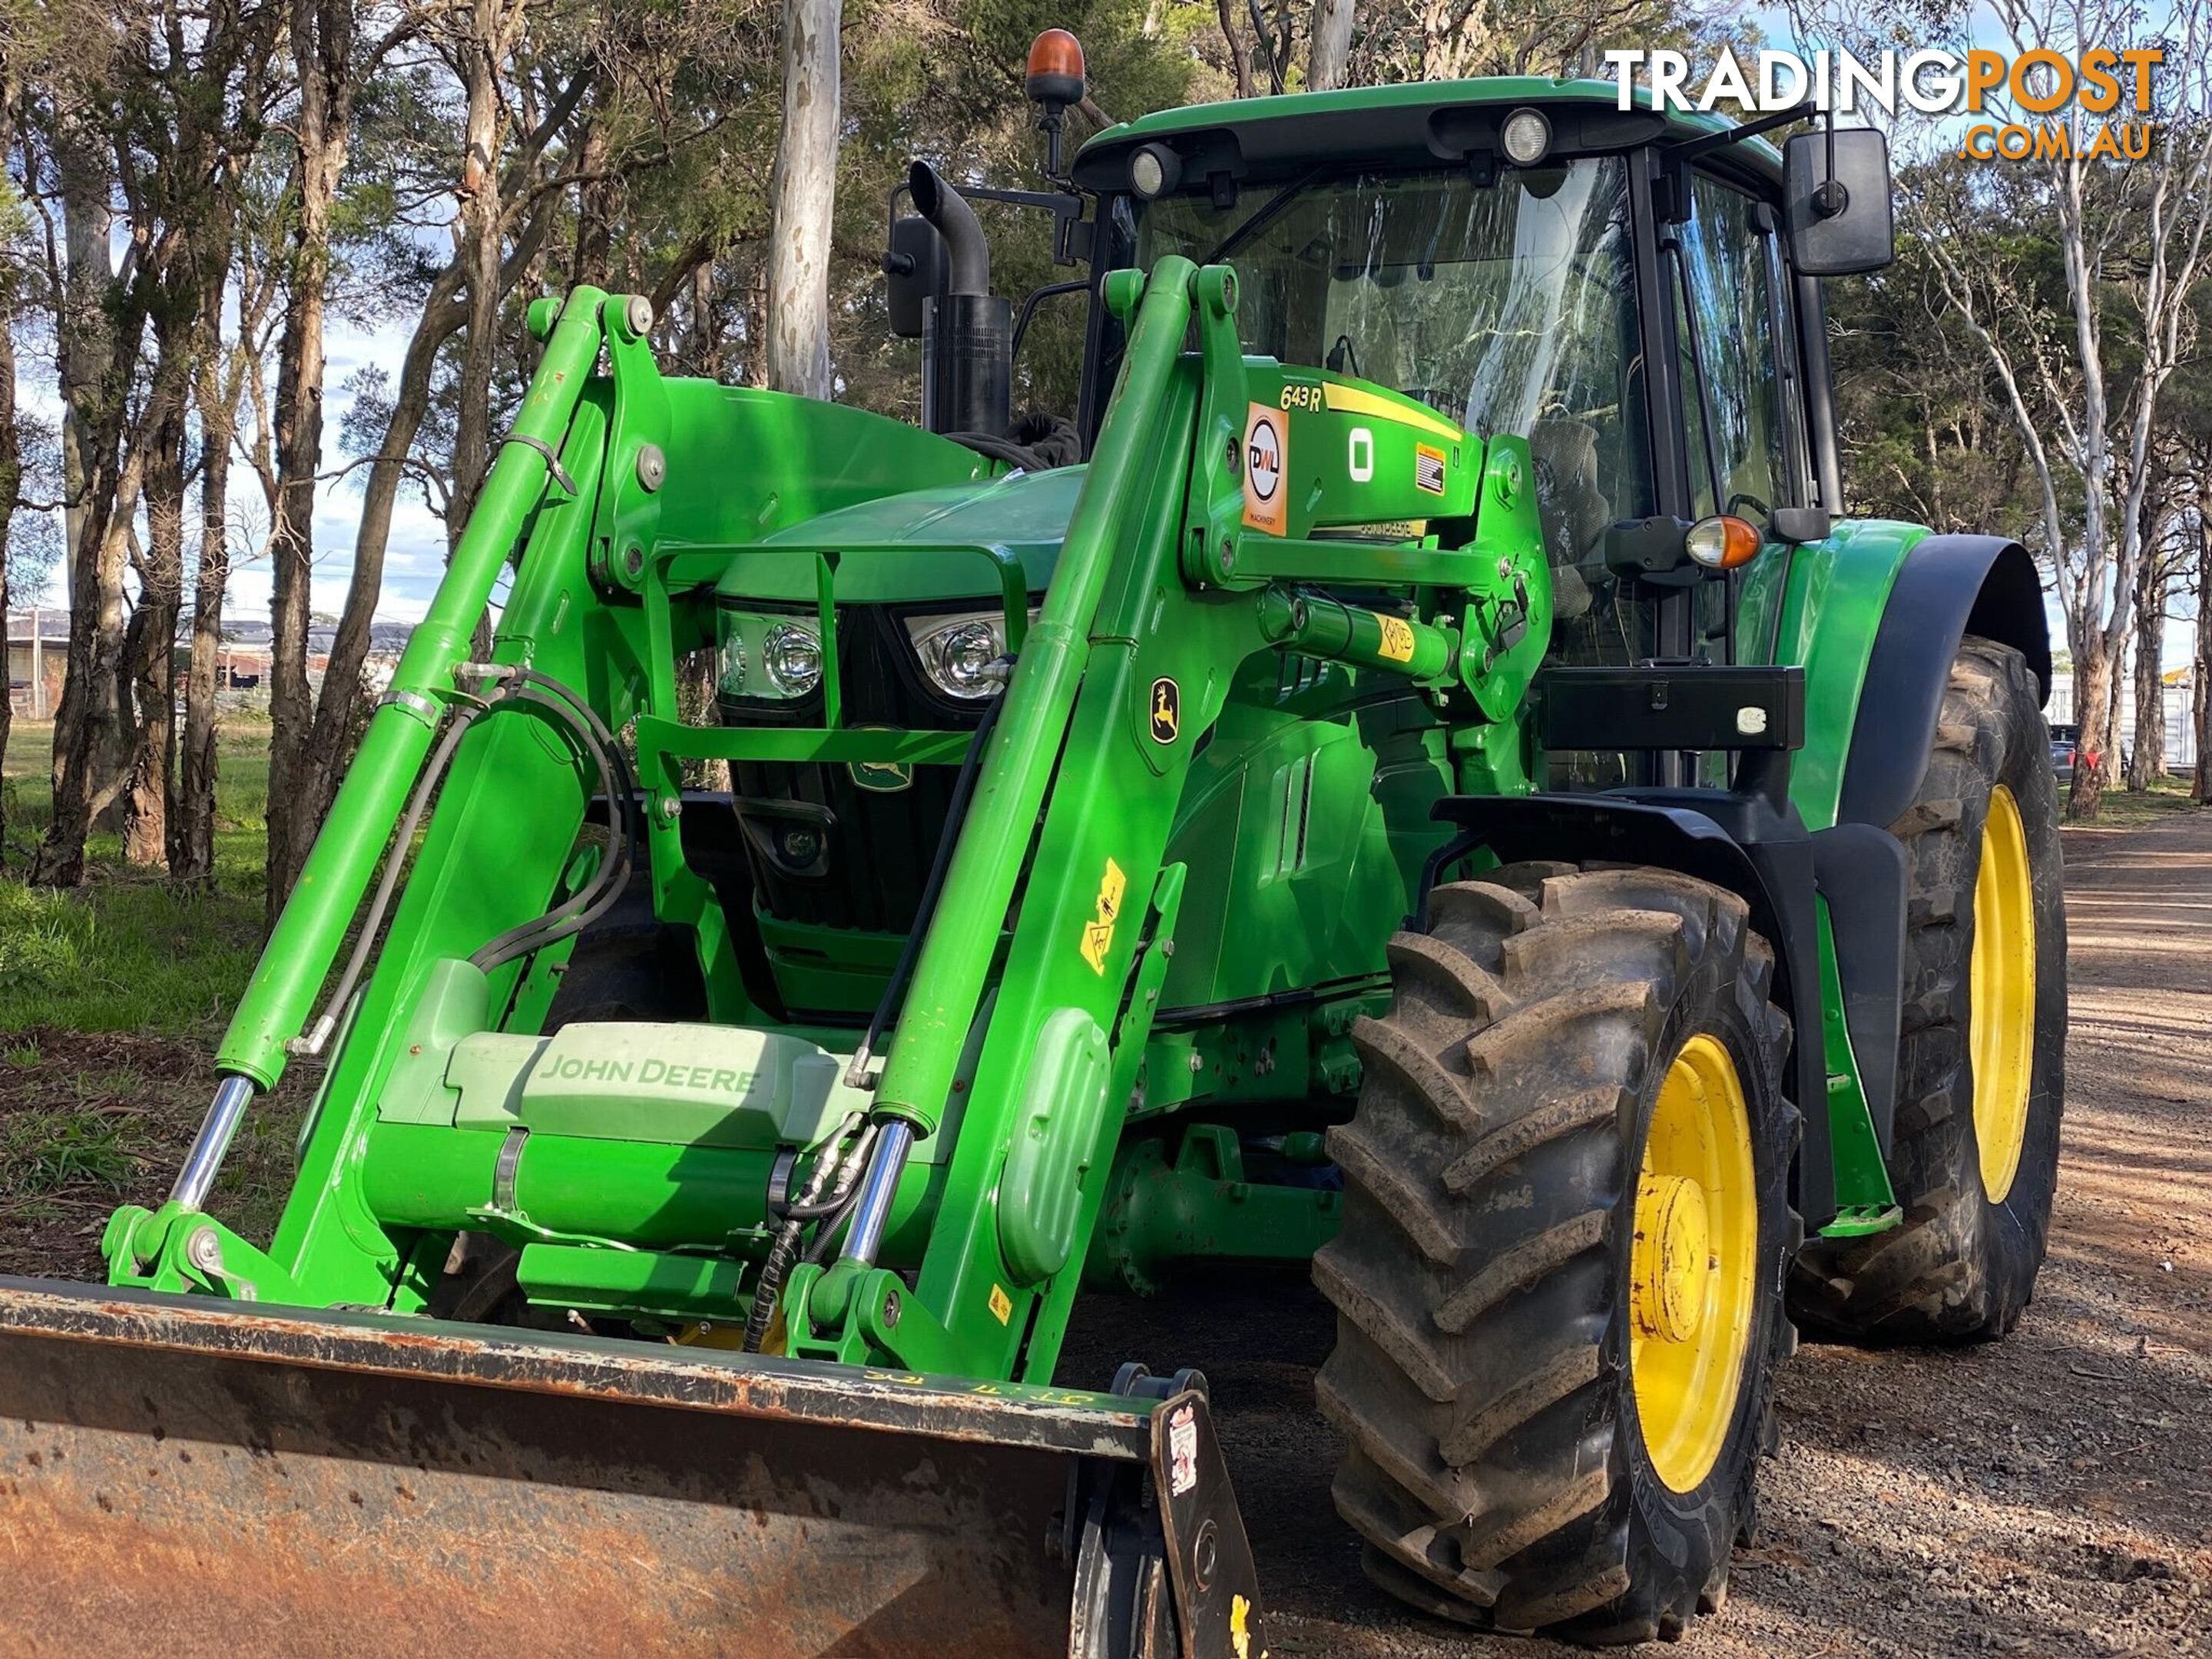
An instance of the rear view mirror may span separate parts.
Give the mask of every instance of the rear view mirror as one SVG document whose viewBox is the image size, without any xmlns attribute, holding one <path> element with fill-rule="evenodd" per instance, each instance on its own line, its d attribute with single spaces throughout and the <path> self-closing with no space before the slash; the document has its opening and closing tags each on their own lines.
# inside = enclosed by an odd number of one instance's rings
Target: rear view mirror
<svg viewBox="0 0 2212 1659">
<path fill-rule="evenodd" d="M 915 215 L 894 219 L 882 265 L 886 276 L 890 326 L 894 336 L 903 338 L 919 338 L 924 331 L 925 303 L 946 294 L 950 277 L 948 253 L 942 235 L 928 221 Z"/>
<path fill-rule="evenodd" d="M 1814 276 L 1853 274 L 1886 267 L 1894 258 L 1890 171 L 1886 138 L 1873 128 L 1832 129 L 1791 137 L 1784 149 L 1784 222 L 1791 259 L 1798 272 Z"/>
</svg>

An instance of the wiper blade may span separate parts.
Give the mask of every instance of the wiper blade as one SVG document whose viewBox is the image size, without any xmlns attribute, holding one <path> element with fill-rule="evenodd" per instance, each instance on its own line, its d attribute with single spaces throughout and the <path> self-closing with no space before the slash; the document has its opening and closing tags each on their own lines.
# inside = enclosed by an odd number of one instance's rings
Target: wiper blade
<svg viewBox="0 0 2212 1659">
<path fill-rule="evenodd" d="M 1223 239 L 1198 263 L 1200 268 L 1218 263 L 1241 246 L 1281 214 L 1291 200 L 1328 170 L 1326 165 L 1317 165 L 1277 191 L 1255 214 Z"/>
</svg>

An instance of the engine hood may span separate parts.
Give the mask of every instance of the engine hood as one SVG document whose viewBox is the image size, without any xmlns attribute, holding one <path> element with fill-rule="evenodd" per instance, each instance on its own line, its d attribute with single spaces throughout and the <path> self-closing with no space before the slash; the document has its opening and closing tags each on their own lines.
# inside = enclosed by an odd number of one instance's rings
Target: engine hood
<svg viewBox="0 0 2212 1659">
<path fill-rule="evenodd" d="M 1001 582 L 993 561 L 1010 558 L 1020 564 L 1028 590 L 1041 592 L 1048 583 L 1087 469 L 1074 466 L 886 495 L 837 509 L 785 528 L 737 555 L 716 592 L 724 599 L 808 603 L 817 599 L 817 554 L 837 554 L 836 592 L 840 603 L 914 603 L 998 596 Z"/>
</svg>

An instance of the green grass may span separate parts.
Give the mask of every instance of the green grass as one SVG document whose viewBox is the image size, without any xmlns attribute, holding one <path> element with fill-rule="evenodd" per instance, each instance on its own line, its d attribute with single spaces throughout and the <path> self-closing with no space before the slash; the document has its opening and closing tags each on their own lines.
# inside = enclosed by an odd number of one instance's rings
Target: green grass
<svg viewBox="0 0 2212 1659">
<path fill-rule="evenodd" d="M 267 727 L 227 728 L 219 735 L 216 883 L 212 891 L 179 892 L 159 872 L 124 865 L 119 836 L 96 834 L 88 844 L 88 879 L 74 892 L 29 888 L 20 876 L 51 818 L 51 726 L 21 722 L 12 731 L 0 777 L 6 800 L 5 872 L 0 872 L 0 1035 L 42 1025 L 86 1032 L 116 1031 L 200 1038 L 219 1029 L 250 976 L 262 938 L 267 765 Z"/>
<path fill-rule="evenodd" d="M 2107 789 L 2100 798 L 2099 816 L 2093 820 L 2063 819 L 2066 828 L 2075 830 L 2131 830 L 2168 821 L 2201 810 L 2191 799 L 2191 781 L 2186 777 L 2154 781 L 2150 789 L 2138 793 L 2116 788 Z M 2061 800 L 2064 800 L 2064 784 L 2061 783 Z"/>
<path fill-rule="evenodd" d="M 0 1118 L 0 1197 L 40 1199 L 85 1183 L 119 1193 L 137 1166 L 137 1158 L 124 1140 L 124 1127 L 110 1115 L 93 1110 L 38 1110 Z"/>
</svg>

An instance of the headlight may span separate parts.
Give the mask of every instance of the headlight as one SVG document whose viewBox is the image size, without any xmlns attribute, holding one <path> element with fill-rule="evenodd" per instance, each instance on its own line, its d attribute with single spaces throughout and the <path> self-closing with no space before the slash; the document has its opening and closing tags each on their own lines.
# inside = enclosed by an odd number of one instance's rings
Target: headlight
<svg viewBox="0 0 2212 1659">
<path fill-rule="evenodd" d="M 726 620 L 719 655 L 717 680 L 718 690 L 723 696 L 744 696 L 748 666 L 748 659 L 742 635 Z"/>
<path fill-rule="evenodd" d="M 813 630 L 794 623 L 778 623 L 768 629 L 763 653 L 763 665 L 769 679 L 787 696 L 802 696 L 814 690 L 822 679 L 822 654 L 819 639 Z"/>
<path fill-rule="evenodd" d="M 818 634 L 813 623 L 786 617 L 726 608 L 720 612 L 717 690 L 721 696 L 762 701 L 787 701 L 807 696 L 819 686 L 822 678 L 822 653 Z"/>
<path fill-rule="evenodd" d="M 991 666 L 1007 653 L 1002 611 L 993 611 L 908 617 L 905 624 L 926 675 L 938 690 L 951 698 L 980 702 L 1001 693 L 1005 683 Z"/>
<path fill-rule="evenodd" d="M 1501 144 L 1508 158 L 1516 166 L 1525 168 L 1535 167 L 1547 154 L 1553 139 L 1550 120 L 1539 110 L 1524 107 L 1510 112 L 1502 126 Z"/>
</svg>

